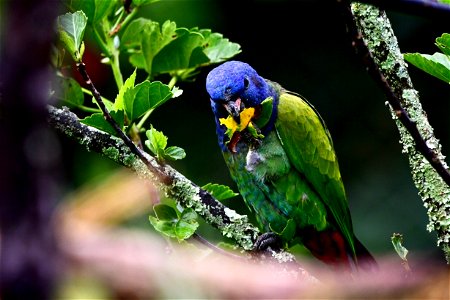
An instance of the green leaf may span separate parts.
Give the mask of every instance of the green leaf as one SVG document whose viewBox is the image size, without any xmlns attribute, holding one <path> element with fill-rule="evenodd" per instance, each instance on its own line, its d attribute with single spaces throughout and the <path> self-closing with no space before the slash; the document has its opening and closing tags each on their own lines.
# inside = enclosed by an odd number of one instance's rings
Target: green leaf
<svg viewBox="0 0 450 300">
<path fill-rule="evenodd" d="M 403 236 L 400 234 L 396 233 L 395 232 L 391 238 L 391 241 L 393 245 L 395 250 L 402 260 L 405 261 L 407 260 L 406 257 L 408 253 L 408 251 L 402 244 L 403 240 Z"/>
<path fill-rule="evenodd" d="M 153 206 L 153 209 L 155 213 L 157 218 L 161 220 L 172 221 L 178 222 L 178 215 L 176 210 L 172 207 L 168 205 L 164 204 L 157 204 Z"/>
<path fill-rule="evenodd" d="M 137 7 L 150 4 L 154 2 L 160 1 L 158 0 L 132 0 L 132 3 Z"/>
<path fill-rule="evenodd" d="M 71 108 L 77 107 L 83 105 L 84 101 L 84 96 L 81 87 L 75 79 L 67 77 L 56 77 L 55 81 L 55 97 L 60 100 L 66 105 Z"/>
<path fill-rule="evenodd" d="M 432 55 L 423 54 L 417 53 L 408 53 L 404 55 L 405 60 L 417 67 L 430 74 L 446 82 L 446 83 L 450 83 L 450 57 L 444 54 L 440 53 L 436 53 Z"/>
<path fill-rule="evenodd" d="M 75 61 L 77 62 L 81 61 L 82 55 L 80 49 L 84 34 L 87 22 L 87 18 L 83 11 L 78 11 L 74 13 L 67 13 L 63 15 L 58 17 L 58 30 L 60 39 L 65 47 L 72 56 Z"/>
<path fill-rule="evenodd" d="M 208 29 L 200 32 L 205 37 L 204 48 L 203 52 L 206 54 L 210 61 L 210 63 L 218 63 L 226 60 L 236 55 L 241 52 L 240 45 L 236 43 L 230 42 L 229 39 L 223 38 L 223 35 L 219 33 L 211 33 L 211 30 Z"/>
<path fill-rule="evenodd" d="M 272 115 L 273 109 L 273 97 L 267 97 L 261 104 L 261 109 L 260 116 L 253 122 L 259 127 L 257 128 L 261 128 L 265 126 L 269 121 Z"/>
<path fill-rule="evenodd" d="M 167 159 L 174 160 L 178 160 L 183 159 L 186 155 L 185 150 L 182 148 L 175 146 L 171 146 L 164 150 L 164 158 Z"/>
<path fill-rule="evenodd" d="M 120 89 L 118 94 L 114 102 L 114 110 L 123 110 L 125 109 L 124 100 L 124 95 L 127 90 L 134 88 L 135 81 L 136 77 L 136 68 L 133 73 L 131 75 L 125 82 Z"/>
<path fill-rule="evenodd" d="M 146 131 L 146 135 L 148 139 L 148 140 L 145 141 L 145 144 L 153 154 L 157 156 L 158 160 L 160 160 L 164 158 L 164 151 L 167 145 L 167 141 L 168 139 L 162 132 L 155 130 L 152 125 L 152 127 L 148 130 Z"/>
<path fill-rule="evenodd" d="M 124 94 L 124 99 L 125 111 L 131 122 L 144 115 L 147 111 L 155 109 L 164 103 L 172 97 L 172 93 L 168 86 L 158 81 L 151 82 L 145 81 L 135 86 L 133 89 L 128 89 Z"/>
<path fill-rule="evenodd" d="M 450 55 L 450 34 L 446 33 L 445 33 L 436 39 L 436 44 L 443 53 L 447 55 Z"/>
<path fill-rule="evenodd" d="M 79 121 L 82 123 L 86 125 L 91 126 L 111 134 L 117 137 L 117 133 L 110 123 L 106 121 L 102 113 L 95 113 Z M 124 112 L 121 110 L 117 111 L 110 111 L 110 113 L 112 117 L 118 124 L 121 129 L 123 128 L 124 124 Z"/>
<path fill-rule="evenodd" d="M 198 67 L 220 62 L 232 57 L 240 52 L 240 45 L 231 42 L 218 33 L 213 33 L 208 29 L 199 30 L 195 28 L 190 30 L 186 28 L 177 28 L 175 23 L 167 20 L 160 29 L 159 23 L 144 19 L 136 19 L 126 28 L 122 38 L 122 46 L 127 49 L 130 54 L 130 60 L 131 64 L 138 68 L 144 68 L 151 77 L 163 73 L 175 73 L 180 79 L 185 80 L 189 79 L 196 74 L 196 70 Z"/>
<path fill-rule="evenodd" d="M 166 21 L 161 28 L 158 22 L 151 21 L 147 19 L 139 18 L 130 23 L 126 29 L 122 37 L 122 45 L 129 50 L 132 54 L 130 57 L 130 62 L 136 67 L 145 69 L 151 76 L 152 73 L 152 66 L 155 55 L 166 45 L 177 37 L 176 30 L 176 24 L 170 21 Z"/>
<path fill-rule="evenodd" d="M 179 241 L 187 239 L 192 236 L 195 232 L 199 225 L 199 224 L 197 220 L 197 215 L 193 209 L 191 208 L 186 208 L 182 213 L 180 219 L 176 224 L 175 226 L 175 230 L 176 236 Z"/>
<path fill-rule="evenodd" d="M 231 188 L 225 185 L 216 184 L 210 183 L 209 183 L 205 185 L 201 188 L 207 191 L 215 198 L 220 201 L 237 196 L 240 194 L 234 192 Z"/>
<path fill-rule="evenodd" d="M 177 236 L 175 230 L 175 223 L 171 221 L 169 221 L 159 220 L 158 218 L 151 216 L 149 216 L 149 220 L 151 224 L 155 229 L 157 231 L 171 238 L 176 238 Z"/>
<path fill-rule="evenodd" d="M 71 11 L 83 11 L 86 15 L 88 19 L 88 24 L 95 24 L 107 16 L 119 1 L 115 1 L 107 0 L 109 1 L 101 0 L 71 0 L 67 2 Z"/>
<path fill-rule="evenodd" d="M 152 74 L 167 73 L 191 68 L 200 64 L 208 62 L 207 56 L 202 53 L 200 47 L 203 41 L 203 37 L 200 33 L 187 31 L 180 27 L 177 31 L 178 37 L 162 49 L 158 54 L 154 56 Z M 193 51 L 197 48 L 197 52 Z"/>
<path fill-rule="evenodd" d="M 450 6 L 450 0 L 438 0 L 438 2 L 446 4 L 449 4 Z"/>
</svg>

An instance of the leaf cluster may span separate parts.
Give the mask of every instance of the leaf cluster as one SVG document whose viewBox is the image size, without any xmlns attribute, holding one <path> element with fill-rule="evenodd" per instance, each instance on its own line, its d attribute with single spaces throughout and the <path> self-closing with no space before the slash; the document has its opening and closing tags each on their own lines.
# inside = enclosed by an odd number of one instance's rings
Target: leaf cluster
<svg viewBox="0 0 450 300">
<path fill-rule="evenodd" d="M 81 111 L 88 115 L 80 122 L 116 136 L 116 130 L 105 118 L 110 116 L 122 131 L 126 133 L 137 146 L 144 144 L 159 162 L 163 163 L 167 160 L 177 160 L 186 157 L 186 152 L 180 147 L 167 145 L 168 137 L 147 122 L 157 108 L 182 94 L 182 90 L 174 85 L 180 81 L 191 81 L 202 67 L 222 62 L 240 53 L 240 46 L 224 38 L 222 34 L 206 29 L 178 27 L 175 22 L 168 20 L 161 24 L 146 18 L 135 18 L 137 12 L 142 6 L 150 4 L 156 0 L 133 0 L 130 11 L 123 7 L 123 1 L 117 0 L 110 1 L 98 0 L 69 0 L 65 2 L 69 11 L 57 18 L 57 27 L 60 38 L 52 59 L 57 75 L 53 83 L 53 96 L 72 109 Z M 89 34 L 104 57 L 102 62 L 110 66 L 117 88 L 117 94 L 114 100 L 100 97 L 108 112 L 108 116 L 101 111 L 92 90 L 85 89 L 73 78 L 64 76 L 61 71 L 64 53 L 68 52 L 76 65 L 82 64 L 85 47 L 85 34 Z M 171 206 L 164 204 L 159 204 L 154 207 L 155 216 L 149 218 L 155 229 L 165 235 L 180 241 L 189 238 L 199 226 L 196 213 L 190 208 L 179 211 Z M 203 187 L 219 200 L 237 196 L 229 187 L 216 184 L 209 184 Z M 136 69 L 125 81 L 121 70 L 119 56 L 126 55 L 131 66 Z M 164 83 L 154 78 L 162 74 L 170 75 L 170 82 Z M 85 98 L 92 97 L 92 103 L 85 103 Z M 136 78 L 144 78 L 141 82 Z"/>
<path fill-rule="evenodd" d="M 443 53 L 437 52 L 432 55 L 416 53 L 408 53 L 404 54 L 405 60 L 420 69 L 439 79 L 444 81 L 450 85 L 450 34 L 444 33 L 440 37 L 436 38 L 436 45 Z"/>
</svg>

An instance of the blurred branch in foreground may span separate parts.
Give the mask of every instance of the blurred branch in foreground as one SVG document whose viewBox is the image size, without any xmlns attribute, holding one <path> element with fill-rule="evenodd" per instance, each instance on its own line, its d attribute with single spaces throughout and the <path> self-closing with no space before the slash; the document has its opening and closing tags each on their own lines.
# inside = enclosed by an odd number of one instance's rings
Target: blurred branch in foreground
<svg viewBox="0 0 450 300">
<path fill-rule="evenodd" d="M 198 244 L 168 244 L 159 236 L 147 231 L 119 228 L 115 226 L 134 216 L 139 212 L 146 214 L 152 200 L 153 190 L 141 187 L 142 181 L 129 172 L 121 171 L 97 187 L 88 186 L 80 192 L 71 195 L 69 201 L 64 201 L 57 213 L 58 243 L 66 262 L 63 280 L 70 280 L 77 276 L 84 276 L 91 285 L 96 282 L 102 286 L 108 297 L 118 299 L 179 298 L 328 298 L 368 297 L 423 298 L 441 299 L 448 296 L 448 269 L 436 266 L 429 262 L 421 262 L 417 259 L 411 259 L 413 274 L 412 278 L 405 279 L 404 272 L 398 257 L 379 259 L 381 273 L 361 276 L 354 280 L 349 280 L 348 276 L 333 273 L 315 264 L 308 265 L 308 269 L 320 279 L 320 283 L 313 283 L 285 271 L 279 264 L 261 265 L 234 259 L 215 253 Z M 79 287 L 70 289 L 70 282 L 65 282 L 66 291 L 60 291 L 60 296 L 89 298 L 99 294 L 92 290 L 83 290 Z M 119 201 L 107 195 L 127 195 L 128 203 L 125 207 L 113 204 Z M 99 209 L 106 204 L 109 213 L 89 214 L 90 209 Z"/>
</svg>

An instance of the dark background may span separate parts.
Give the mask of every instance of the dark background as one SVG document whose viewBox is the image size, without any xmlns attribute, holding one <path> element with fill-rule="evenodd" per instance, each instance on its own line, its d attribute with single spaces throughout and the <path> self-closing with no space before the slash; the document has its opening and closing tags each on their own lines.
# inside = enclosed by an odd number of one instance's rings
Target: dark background
<svg viewBox="0 0 450 300">
<path fill-rule="evenodd" d="M 386 98 L 368 75 L 353 49 L 341 14 L 334 1 L 221 1 L 187 0 L 183 1 L 163 1 L 152 4 L 139 13 L 161 23 L 168 19 L 176 22 L 179 27 L 192 27 L 209 28 L 240 44 L 243 52 L 234 59 L 248 62 L 262 76 L 282 84 L 285 88 L 302 94 L 318 109 L 328 126 L 333 138 L 349 200 L 355 231 L 360 240 L 376 255 L 393 254 L 390 238 L 393 232 L 403 233 L 405 240 L 404 245 L 415 255 L 443 259 L 440 251 L 436 246 L 436 235 L 426 231 L 427 215 L 410 175 L 407 157 L 401 153 L 398 131 L 385 104 Z M 199 186 L 211 182 L 229 185 L 236 189 L 229 176 L 216 141 L 214 121 L 205 89 L 205 77 L 211 68 L 204 68 L 194 82 L 178 84 L 184 91 L 182 96 L 173 100 L 153 113 L 150 122 L 169 137 L 169 144 L 183 147 L 188 154 L 184 160 L 171 164 Z M 448 18 L 437 18 L 432 15 L 422 15 L 420 10 L 413 14 L 386 10 L 399 41 L 402 52 L 416 52 L 432 54 L 439 49 L 433 45 L 435 38 L 446 32 L 450 32 Z M 409 67 L 410 74 L 437 137 L 441 140 L 445 156 L 450 148 L 449 117 L 450 86 L 413 67 Z M 117 167 L 114 163 L 69 142 L 64 152 L 67 161 L 71 162 L 66 175 L 67 190 L 75 189 L 84 183 L 99 180 Z M 105 73 L 97 79 L 98 88 L 107 97 L 114 99 L 113 78 Z M 244 213 L 248 213 L 238 197 L 224 203 Z M 146 214 L 134 223 L 150 229 Z M 127 56 L 122 56 L 124 74 L 127 78 L 133 69 L 126 67 Z M 162 81 L 168 83 L 167 78 L 161 77 Z"/>
</svg>

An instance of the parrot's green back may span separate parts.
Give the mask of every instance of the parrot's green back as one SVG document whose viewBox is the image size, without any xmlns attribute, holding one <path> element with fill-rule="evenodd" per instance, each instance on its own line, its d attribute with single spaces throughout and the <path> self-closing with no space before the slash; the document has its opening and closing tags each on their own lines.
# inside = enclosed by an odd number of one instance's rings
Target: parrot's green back
<svg viewBox="0 0 450 300">
<path fill-rule="evenodd" d="M 352 252 L 354 255 L 354 238 L 350 214 L 343 184 L 340 173 L 337 159 L 330 135 L 323 121 L 316 111 L 309 103 L 297 96 L 287 93 L 281 93 L 278 108 L 278 118 L 276 122 L 276 129 L 284 149 L 290 161 L 298 172 L 301 173 L 312 186 L 312 189 L 316 191 L 336 222 L 337 227 L 342 233 L 349 244 Z"/>
</svg>

